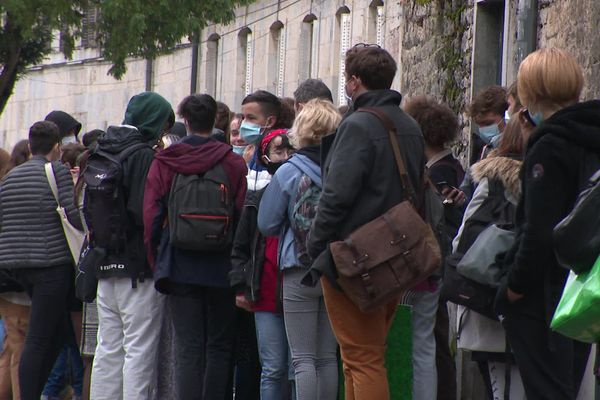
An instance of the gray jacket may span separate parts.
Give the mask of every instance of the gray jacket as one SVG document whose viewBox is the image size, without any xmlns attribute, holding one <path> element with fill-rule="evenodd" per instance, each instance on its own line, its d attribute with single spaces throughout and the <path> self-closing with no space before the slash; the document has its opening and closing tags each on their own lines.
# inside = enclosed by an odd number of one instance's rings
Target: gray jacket
<svg viewBox="0 0 600 400">
<path fill-rule="evenodd" d="M 317 212 L 309 237 L 307 245 L 310 256 L 315 260 L 310 273 L 306 278 L 304 284 L 314 284 L 320 275 L 324 274 L 334 282 L 337 276 L 329 250 L 329 242 L 344 239 L 357 228 L 378 217 L 403 200 L 405 196 L 401 188 L 399 175 L 387 131 L 377 117 L 365 112 L 354 112 L 346 116 L 338 128 L 330 148 L 328 142 L 332 137 L 324 137 L 322 145 L 322 158 L 326 155 L 323 166 L 323 189 Z M 398 92 L 390 90 L 378 90 L 364 93 L 357 98 L 354 106 L 355 110 L 364 107 L 375 107 L 380 109 L 390 117 L 396 126 L 399 145 L 409 177 L 419 197 L 423 194 L 420 189 L 425 166 L 424 143 L 420 129 L 416 122 L 399 108 L 402 97 Z"/>
<path fill-rule="evenodd" d="M 10 171 L 0 184 L 0 268 L 16 269 L 25 268 L 42 268 L 73 263 L 57 211 L 57 205 L 46 177 L 44 166 L 47 161 L 44 157 L 39 155 Z M 60 204 L 66 209 L 70 223 L 81 230 L 82 225 L 73 199 L 73 183 L 69 170 L 59 162 L 52 162 L 58 188 Z"/>
</svg>

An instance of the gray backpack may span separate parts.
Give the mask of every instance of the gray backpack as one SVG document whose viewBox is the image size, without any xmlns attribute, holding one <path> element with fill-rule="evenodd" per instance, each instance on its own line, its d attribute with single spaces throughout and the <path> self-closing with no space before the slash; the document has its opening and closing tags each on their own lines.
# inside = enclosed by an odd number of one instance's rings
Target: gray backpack
<svg viewBox="0 0 600 400">
<path fill-rule="evenodd" d="M 233 240 L 234 220 L 235 207 L 230 188 L 229 180 L 220 162 L 204 174 L 190 175 L 176 174 L 171 187 L 168 204 L 168 215 L 170 239 L 170 245 L 180 249 L 207 252 L 224 252 L 231 246 Z"/>
</svg>

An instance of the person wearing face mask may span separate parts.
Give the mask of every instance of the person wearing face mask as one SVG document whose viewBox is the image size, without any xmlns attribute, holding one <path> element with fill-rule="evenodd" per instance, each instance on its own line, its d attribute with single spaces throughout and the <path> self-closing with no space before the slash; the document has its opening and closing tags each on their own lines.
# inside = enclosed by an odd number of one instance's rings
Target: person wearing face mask
<svg viewBox="0 0 600 400">
<path fill-rule="evenodd" d="M 289 129 L 293 121 L 284 111 L 283 105 L 280 99 L 271 93 L 263 90 L 259 90 L 245 97 L 242 103 L 242 111 L 243 119 L 240 125 L 240 136 L 249 146 L 253 146 L 254 152 L 248 164 L 249 173 L 247 177 L 249 190 L 259 190 L 265 187 L 270 180 L 270 176 L 265 166 L 260 163 L 258 159 L 258 146 L 264 133 L 268 129 L 276 129 L 280 128 Z"/>
<path fill-rule="evenodd" d="M 528 55 L 520 65 L 517 79 L 520 98 L 536 128 L 528 136 L 521 175 L 523 192 L 517 208 L 516 219 L 517 239 L 503 263 L 508 269 L 508 275 L 498 290 L 495 307 L 504 327 L 522 377 L 527 399 L 576 399 L 578 394 L 591 345 L 571 339 L 551 330 L 549 326 L 569 272 L 558 263 L 554 250 L 553 229 L 572 209 L 581 190 L 586 187 L 589 179 L 600 167 L 600 100 L 580 102 L 584 81 L 583 70 L 573 56 L 558 48 L 542 48 Z M 527 119 L 524 110 L 518 118 Z"/>
<path fill-rule="evenodd" d="M 298 115 L 294 124 L 294 145 L 300 150 L 278 169 L 261 200 L 258 215 L 258 226 L 263 236 L 279 236 L 279 267 L 283 272 L 283 305 L 285 325 L 291 353 L 297 400 L 335 399 L 337 392 L 337 343 L 326 311 L 321 284 L 310 287 L 302 285 L 301 281 L 311 264 L 311 260 L 307 253 L 306 240 L 309 228 L 315 213 L 322 186 L 320 160 L 322 138 L 336 129 L 342 117 L 329 100 L 314 99 L 306 103 Z"/>
<path fill-rule="evenodd" d="M 485 158 L 499 143 L 500 137 L 506 126 L 505 114 L 509 105 L 507 101 L 507 91 L 502 86 L 494 85 L 486 88 L 479 92 L 474 98 L 468 110 L 469 114 L 473 121 L 477 126 L 477 136 L 472 136 L 473 149 L 470 165 Z M 459 188 L 464 195 L 467 202 L 470 201 L 475 190 L 475 186 L 468 170 Z"/>
<path fill-rule="evenodd" d="M 238 227 L 236 231 L 232 252 L 232 270 L 229 274 L 230 285 L 236 290 L 236 302 L 242 316 L 252 316 L 250 323 L 238 325 L 237 329 L 245 338 L 244 342 L 257 343 L 262 369 L 260 380 L 260 398 L 264 400 L 281 400 L 285 392 L 288 374 L 288 344 L 279 296 L 281 279 L 278 269 L 277 251 L 279 243 L 278 236 L 264 237 L 257 228 L 257 219 L 260 202 L 266 188 L 256 191 L 248 191 Z M 259 146 L 259 158 L 271 175 L 289 158 L 293 151 L 287 136 L 287 130 L 280 129 L 266 132 Z M 244 321 L 243 317 L 237 321 Z"/>
<path fill-rule="evenodd" d="M 380 216 L 407 196 L 400 184 L 400 174 L 397 170 L 388 131 L 377 117 L 366 112 L 356 112 L 362 107 L 375 107 L 387 115 L 393 122 L 397 131 L 396 135 L 410 181 L 420 198 L 426 159 L 422 134 L 416 122 L 399 108 L 402 97 L 400 93 L 390 89 L 397 71 L 397 65 L 391 54 L 378 46 L 360 44 L 349 49 L 345 56 L 346 94 L 353 99 L 353 106 L 344 117 L 335 134 L 323 137 L 321 144 L 323 180 L 323 188 L 307 242 L 308 254 L 314 262 L 302 282 L 306 284 L 321 284 L 329 318 L 339 344 L 344 374 L 346 399 L 361 400 L 386 400 L 390 398 L 386 367 L 384 362 L 388 331 L 395 316 L 400 296 L 370 312 L 363 312 L 337 285 L 338 274 L 329 246 L 331 242 L 345 239 L 359 227 Z M 287 163 L 278 172 L 274 179 L 286 168 Z"/>
<path fill-rule="evenodd" d="M 78 135 L 82 127 L 81 123 L 69 114 L 63 111 L 56 111 L 56 110 L 49 113 L 44 120 L 54 122 L 58 126 L 61 138 L 61 146 L 70 143 L 79 143 Z"/>
<path fill-rule="evenodd" d="M 483 147 L 479 159 L 485 158 L 490 151 L 498 145 L 500 136 L 506 125 L 505 118 L 505 113 L 508 109 L 507 94 L 506 89 L 500 86 L 495 85 L 486 88 L 477 94 L 470 105 L 469 114 L 477 126 L 479 139 L 483 142 Z"/>
</svg>

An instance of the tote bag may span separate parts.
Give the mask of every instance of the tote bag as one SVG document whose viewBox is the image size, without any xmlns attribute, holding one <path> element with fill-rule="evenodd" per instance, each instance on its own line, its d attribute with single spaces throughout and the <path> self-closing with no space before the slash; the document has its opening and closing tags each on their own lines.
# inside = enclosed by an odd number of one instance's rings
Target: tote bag
<svg viewBox="0 0 600 400">
<path fill-rule="evenodd" d="M 61 207 L 59 200 L 58 189 L 54 173 L 51 163 L 45 163 L 45 170 L 48 181 L 57 204 L 56 210 L 60 219 L 73 261 L 74 265 L 78 262 L 84 242 L 85 235 L 84 232 L 74 227 L 69 221 L 64 207 Z"/>
</svg>

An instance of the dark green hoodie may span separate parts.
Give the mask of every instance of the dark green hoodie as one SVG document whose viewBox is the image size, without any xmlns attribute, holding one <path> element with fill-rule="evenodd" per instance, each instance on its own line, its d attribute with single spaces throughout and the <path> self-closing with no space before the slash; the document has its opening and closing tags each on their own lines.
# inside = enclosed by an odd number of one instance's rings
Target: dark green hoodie
<svg viewBox="0 0 600 400">
<path fill-rule="evenodd" d="M 159 138 L 162 131 L 170 117 L 174 114 L 169 102 L 160 95 L 154 92 L 144 92 L 132 97 L 129 102 L 124 116 L 123 124 L 130 125 L 136 127 L 142 135 L 146 142 L 156 142 Z"/>
</svg>

